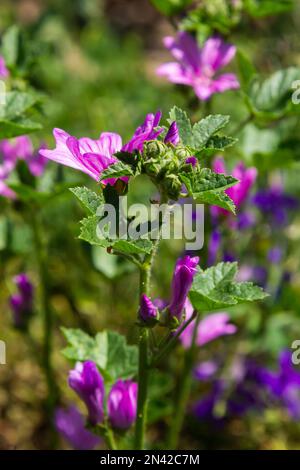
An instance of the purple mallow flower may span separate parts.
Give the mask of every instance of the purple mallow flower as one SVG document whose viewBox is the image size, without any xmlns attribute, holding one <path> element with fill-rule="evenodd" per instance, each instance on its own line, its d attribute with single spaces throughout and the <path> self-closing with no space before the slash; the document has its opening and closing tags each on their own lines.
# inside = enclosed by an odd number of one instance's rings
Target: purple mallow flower
<svg viewBox="0 0 300 470">
<path fill-rule="evenodd" d="M 33 146 L 31 140 L 28 136 L 20 136 L 13 139 L 5 139 L 0 142 L 0 195 L 13 199 L 16 197 L 15 193 L 8 187 L 5 181 L 9 176 L 11 172 L 15 169 L 18 160 L 24 160 L 26 163 L 32 175 L 38 177 L 42 175 L 44 171 L 47 159 L 40 155 L 38 151 L 34 152 Z M 46 148 L 43 144 L 40 148 Z"/>
<path fill-rule="evenodd" d="M 164 142 L 173 144 L 174 146 L 178 145 L 180 139 L 179 136 L 179 132 L 177 124 L 175 121 L 173 121 L 170 126 L 164 139 Z M 192 159 L 190 162 L 185 161 L 188 163 L 192 163 Z M 196 158 L 194 157 L 189 157 L 192 158 Z"/>
<path fill-rule="evenodd" d="M 268 216 L 272 224 L 277 225 L 284 225 L 288 219 L 288 215 L 289 211 L 296 210 L 299 206 L 299 200 L 292 196 L 288 194 L 284 193 L 283 186 L 278 184 L 274 185 L 267 189 L 259 191 L 253 196 L 252 201 L 256 206 L 260 209 L 264 216 Z"/>
<path fill-rule="evenodd" d="M 154 304 L 151 300 L 149 300 L 151 299 L 144 294 L 141 297 L 139 314 L 142 321 L 146 323 L 150 323 L 157 319 L 158 311 L 157 307 Z"/>
<path fill-rule="evenodd" d="M 254 167 L 246 168 L 242 162 L 239 162 L 235 167 L 232 172 L 233 177 L 239 180 L 239 182 L 225 191 L 228 196 L 232 199 L 237 208 L 240 208 L 243 203 L 247 198 L 251 189 L 255 182 L 257 175 L 257 169 Z M 227 173 L 224 161 L 222 157 L 216 157 L 213 163 L 213 169 L 216 173 L 225 174 Z M 220 208 L 216 206 L 212 206 L 211 211 L 213 216 L 217 216 L 221 214 L 226 215 L 230 213 L 224 209 Z"/>
<path fill-rule="evenodd" d="M 24 273 L 20 273 L 13 279 L 18 291 L 10 296 L 10 304 L 12 311 L 13 315 L 13 319 L 15 327 L 20 328 L 25 327 L 30 316 L 33 310 L 33 286 L 27 275 Z"/>
<path fill-rule="evenodd" d="M 57 430 L 72 447 L 77 450 L 90 450 L 99 445 L 101 441 L 99 437 L 93 434 L 85 428 L 85 421 L 83 416 L 74 405 L 72 405 L 66 409 L 60 408 L 56 410 L 55 415 L 55 426 Z"/>
<path fill-rule="evenodd" d="M 78 139 L 70 135 L 66 132 L 60 129 L 54 128 L 53 133 L 56 143 L 56 148 L 53 150 L 40 149 L 40 154 L 44 157 L 59 163 L 81 171 L 87 174 L 96 181 L 99 181 L 102 172 L 112 164 L 118 160 L 112 155 L 121 150 L 122 144 L 121 137 L 115 133 L 105 132 L 100 135 L 99 139 L 95 140 L 86 137 Z M 110 179 L 102 182 L 105 183 L 115 184 L 116 179 Z M 123 178 L 126 182 L 129 178 Z"/>
<path fill-rule="evenodd" d="M 144 141 L 155 140 L 165 129 L 159 126 L 162 113 L 159 110 L 156 114 L 148 113 L 142 125 L 137 128 L 129 142 L 122 146 L 122 139 L 119 134 L 111 132 L 103 132 L 98 139 L 95 140 L 85 137 L 78 139 L 63 130 L 56 128 L 52 131 L 56 142 L 56 147 L 54 150 L 40 149 L 40 155 L 56 162 L 83 172 L 87 174 L 96 181 L 99 181 L 104 170 L 118 161 L 114 154 L 122 150 L 131 153 L 135 151 L 143 151 Z M 171 143 L 175 145 L 179 142 L 178 130 L 175 121 L 170 126 L 164 139 L 165 143 Z M 114 184 L 118 178 L 110 178 L 101 182 L 104 184 Z M 127 183 L 128 177 L 121 177 L 119 178 Z"/>
<path fill-rule="evenodd" d="M 74 369 L 69 372 L 69 378 L 68 382 L 70 387 L 75 391 L 84 402 L 88 411 L 88 417 L 91 424 L 95 425 L 102 422 L 104 417 L 103 403 L 104 401 L 104 381 L 96 365 L 93 361 L 86 361 L 83 363 L 77 363 Z"/>
<path fill-rule="evenodd" d="M 5 60 L 4 60 L 3 56 L 0 56 L 0 79 L 5 79 L 9 76 L 9 72 L 6 66 Z"/>
<path fill-rule="evenodd" d="M 183 258 L 178 259 L 175 268 L 173 276 L 171 291 L 171 300 L 168 308 L 171 315 L 179 319 L 180 319 L 183 309 L 184 309 L 188 294 L 192 284 L 194 276 L 197 272 L 196 268 L 199 262 L 199 257 L 184 256 Z"/>
<path fill-rule="evenodd" d="M 142 125 L 137 128 L 129 142 L 124 145 L 122 149 L 123 150 L 131 153 L 135 150 L 143 151 L 143 145 L 145 141 L 154 140 L 163 132 L 163 127 L 158 127 L 161 119 L 162 114 L 159 110 L 155 115 L 151 113 L 147 114 L 146 118 Z"/>
<path fill-rule="evenodd" d="M 211 314 L 203 318 L 199 323 L 196 338 L 196 345 L 201 346 L 211 341 L 216 339 L 221 336 L 234 334 L 237 330 L 236 326 L 230 323 L 229 324 L 230 318 L 228 314 L 224 312 L 220 312 Z M 190 347 L 192 341 L 194 329 L 195 327 L 192 321 L 185 329 L 180 336 L 180 340 L 183 346 L 186 348 Z M 188 298 L 185 305 L 186 320 L 190 319 L 193 313 L 193 308 Z"/>
<path fill-rule="evenodd" d="M 136 418 L 137 408 L 137 402 L 138 384 L 130 380 L 118 380 L 112 387 L 109 394 L 108 399 L 108 415 L 111 425 L 116 428 L 122 429 L 126 429 L 130 427 L 134 422 Z"/>
<path fill-rule="evenodd" d="M 202 48 L 199 47 L 195 39 L 189 34 L 185 32 L 179 32 L 176 38 L 170 37 L 164 37 L 164 45 L 169 50 L 176 60 L 176 62 L 168 62 L 158 67 L 157 74 L 165 77 L 174 83 L 193 87 L 196 94 L 200 100 L 207 100 L 215 93 L 220 93 L 227 90 L 239 88 L 239 83 L 235 74 L 229 73 L 218 75 L 218 71 L 229 63 L 233 58 L 237 50 L 234 45 L 225 43 L 220 37 L 210 37 L 204 44 Z"/>
</svg>

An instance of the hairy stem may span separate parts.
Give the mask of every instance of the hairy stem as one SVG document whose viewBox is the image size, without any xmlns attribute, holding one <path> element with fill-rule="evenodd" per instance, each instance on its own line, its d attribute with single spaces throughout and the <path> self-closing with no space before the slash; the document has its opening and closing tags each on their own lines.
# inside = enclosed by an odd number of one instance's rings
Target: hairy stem
<svg viewBox="0 0 300 470">
<path fill-rule="evenodd" d="M 36 216 L 32 213 L 31 219 L 35 248 L 35 252 L 38 266 L 40 285 L 41 306 L 43 317 L 43 348 L 41 362 L 44 372 L 48 390 L 48 394 L 46 404 L 48 417 L 52 427 L 55 407 L 58 399 L 58 391 L 55 380 L 55 376 L 52 364 L 51 356 L 52 354 L 53 326 L 53 319 L 50 302 L 49 293 L 49 279 L 46 261 L 46 253 L 45 248 L 41 234 L 40 223 Z"/>
<path fill-rule="evenodd" d="M 172 334 L 171 332 L 169 339 L 166 343 L 161 349 L 151 362 L 150 367 L 155 367 L 160 360 L 165 356 L 176 346 L 177 342 L 178 339 L 183 332 L 188 326 L 196 317 L 196 312 L 194 311 L 193 315 L 185 322 L 183 324 L 176 333 Z"/>
<path fill-rule="evenodd" d="M 149 330 L 145 327 L 140 327 L 139 344 L 139 357 L 138 380 L 138 392 L 137 415 L 135 433 L 135 448 L 136 450 L 144 448 L 145 431 L 147 418 L 147 401 L 149 377 L 149 371 L 150 371 L 148 359 L 149 341 Z M 149 295 L 152 266 L 159 245 L 161 226 L 160 227 L 159 232 L 150 254 L 146 255 L 143 264 L 140 269 L 140 280 L 139 299 L 144 294 Z M 161 198 L 161 203 L 163 204 L 167 203 L 167 199 L 163 196 Z M 162 220 L 164 217 L 163 213 Z"/>
<path fill-rule="evenodd" d="M 200 319 L 199 313 L 196 317 L 195 326 L 193 333 L 191 345 L 189 349 L 185 353 L 183 368 L 179 380 L 179 385 L 174 402 L 174 408 L 172 416 L 173 418 L 170 429 L 167 445 L 167 449 L 177 449 L 180 434 L 183 424 L 188 401 L 190 394 L 192 379 L 192 371 L 195 353 L 197 332 Z"/>
<path fill-rule="evenodd" d="M 106 442 L 110 450 L 118 450 L 118 449 L 114 436 L 112 429 L 108 426 L 106 426 L 104 432 Z"/>
</svg>

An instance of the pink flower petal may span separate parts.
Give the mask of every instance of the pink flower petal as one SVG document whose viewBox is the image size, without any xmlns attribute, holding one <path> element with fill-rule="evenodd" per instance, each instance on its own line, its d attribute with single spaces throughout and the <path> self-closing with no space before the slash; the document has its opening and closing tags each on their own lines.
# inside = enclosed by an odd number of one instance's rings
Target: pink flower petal
<svg viewBox="0 0 300 470">
<path fill-rule="evenodd" d="M 156 71 L 157 75 L 166 77 L 173 83 L 185 85 L 192 85 L 192 81 L 190 77 L 188 76 L 186 72 L 180 64 L 175 62 L 169 62 L 159 66 Z"/>
<path fill-rule="evenodd" d="M 228 64 L 233 58 L 236 52 L 236 47 L 230 44 L 226 44 L 221 38 L 217 37 L 213 37 L 208 39 L 205 43 L 201 52 L 201 65 L 203 69 L 207 66 L 211 67 L 214 72 Z"/>
</svg>

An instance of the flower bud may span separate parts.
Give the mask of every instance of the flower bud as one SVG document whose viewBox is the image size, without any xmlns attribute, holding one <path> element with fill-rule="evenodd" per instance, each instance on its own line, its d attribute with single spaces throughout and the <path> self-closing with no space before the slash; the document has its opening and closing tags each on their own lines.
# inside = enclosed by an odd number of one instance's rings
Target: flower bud
<svg viewBox="0 0 300 470">
<path fill-rule="evenodd" d="M 93 434 L 85 428 L 85 421 L 84 417 L 73 404 L 66 409 L 58 408 L 55 412 L 54 420 L 55 422 L 55 426 L 57 430 L 74 449 L 79 450 L 90 450 L 99 445 L 101 441 L 100 437 Z"/>
<path fill-rule="evenodd" d="M 167 151 L 167 146 L 162 142 L 157 141 L 159 140 L 148 140 L 150 141 L 144 143 L 144 150 L 143 154 L 144 160 L 148 160 L 151 158 L 158 158 L 162 155 Z"/>
<path fill-rule="evenodd" d="M 173 121 L 170 126 L 165 137 L 164 142 L 173 144 L 174 146 L 178 145 L 180 139 L 179 137 L 179 133 L 176 121 Z"/>
<path fill-rule="evenodd" d="M 169 306 L 169 310 L 170 314 L 178 319 L 180 319 L 190 289 L 195 275 L 197 271 L 196 267 L 199 261 L 199 257 L 184 256 L 183 258 L 178 259 L 175 268 L 173 276 L 172 285 L 172 290 L 171 301 Z"/>
<path fill-rule="evenodd" d="M 130 427 L 134 422 L 136 418 L 137 408 L 137 404 L 138 384 L 130 380 L 118 380 L 112 387 L 109 394 L 108 399 L 108 415 L 111 425 L 116 428 L 122 429 L 126 429 Z"/>
<path fill-rule="evenodd" d="M 104 413 L 103 409 L 104 391 L 104 381 L 96 365 L 93 361 L 87 361 L 83 363 L 77 363 L 74 370 L 70 370 L 68 384 L 78 395 L 84 402 L 88 411 L 88 418 L 91 424 L 95 425 L 103 421 Z"/>
<path fill-rule="evenodd" d="M 168 174 L 165 178 L 163 182 L 163 186 L 165 191 L 168 195 L 170 199 L 177 200 L 178 200 L 182 185 L 181 181 L 179 179 L 176 175 L 172 174 Z"/>
<path fill-rule="evenodd" d="M 150 325 L 156 323 L 158 319 L 158 310 L 152 302 L 149 297 L 147 297 L 144 293 L 141 297 L 139 315 L 141 320 L 146 323 Z"/>
<path fill-rule="evenodd" d="M 190 157 L 191 157 L 189 150 L 185 147 L 183 146 L 177 146 L 174 152 L 178 159 L 182 160 L 181 161 L 185 160 Z"/>
<path fill-rule="evenodd" d="M 14 277 L 14 281 L 17 288 L 18 288 L 18 292 L 10 296 L 10 304 L 12 311 L 14 324 L 16 328 L 22 328 L 26 327 L 28 319 L 32 313 L 33 309 L 33 286 L 27 275 L 25 273 L 21 273 Z"/>
</svg>

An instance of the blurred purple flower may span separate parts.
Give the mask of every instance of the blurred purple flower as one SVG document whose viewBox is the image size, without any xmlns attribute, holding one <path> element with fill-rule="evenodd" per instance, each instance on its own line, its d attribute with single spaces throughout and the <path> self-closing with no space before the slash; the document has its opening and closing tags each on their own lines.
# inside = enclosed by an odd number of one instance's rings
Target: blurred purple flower
<svg viewBox="0 0 300 470">
<path fill-rule="evenodd" d="M 74 449 L 79 450 L 90 450 L 100 444 L 101 440 L 99 437 L 93 434 L 85 428 L 85 421 L 83 416 L 74 405 L 72 405 L 66 409 L 58 408 L 55 413 L 55 426 L 57 430 Z"/>
<path fill-rule="evenodd" d="M 199 262 L 199 257 L 184 256 L 183 258 L 179 258 L 176 264 L 173 276 L 171 291 L 171 300 L 169 306 L 169 310 L 172 316 L 174 316 L 180 320 L 181 316 L 185 303 L 195 275 L 197 272 L 196 268 Z"/>
<path fill-rule="evenodd" d="M 235 45 L 227 44 L 219 37 L 210 37 L 204 44 L 202 48 L 199 47 L 195 39 L 189 34 L 183 31 L 178 33 L 177 38 L 168 36 L 164 38 L 164 45 L 171 53 L 177 61 L 165 63 L 158 67 L 157 72 L 158 76 L 163 76 L 173 83 L 184 85 L 191 86 L 200 100 L 206 100 L 210 98 L 212 94 L 223 92 L 227 90 L 239 88 L 239 83 L 235 74 L 227 73 L 221 75 L 217 75 L 218 71 L 229 63 L 233 58 L 236 52 Z"/>
<path fill-rule="evenodd" d="M 216 361 L 210 360 L 208 361 L 202 362 L 197 365 L 194 369 L 193 374 L 194 378 L 195 378 L 200 381 L 204 381 L 211 380 L 214 376 L 216 373 L 218 369 L 218 364 Z"/>
<path fill-rule="evenodd" d="M 137 383 L 130 380 L 118 380 L 112 387 L 109 394 L 108 399 L 108 416 L 111 423 L 113 427 L 121 429 L 126 429 L 130 427 L 134 422 L 136 418 L 137 408 L 137 399 L 138 387 Z"/>
<path fill-rule="evenodd" d="M 140 304 L 140 308 L 139 313 L 141 320 L 145 322 L 146 323 L 150 323 L 157 318 L 158 312 L 157 308 L 154 304 L 151 300 L 149 300 L 151 299 L 144 294 L 141 297 Z"/>
<path fill-rule="evenodd" d="M 222 397 L 224 389 L 224 383 L 220 380 L 215 380 L 213 384 L 211 392 L 205 396 L 194 405 L 193 410 L 195 415 L 198 419 L 203 420 L 211 421 L 216 423 L 221 419 L 215 416 L 215 408 L 217 404 Z"/>
<path fill-rule="evenodd" d="M 9 71 L 6 66 L 5 60 L 4 60 L 3 56 L 0 56 L 0 79 L 6 79 L 9 75 Z"/>
<path fill-rule="evenodd" d="M 300 419 L 300 373 L 294 369 L 292 361 L 292 353 L 288 350 L 283 350 L 279 356 L 279 368 L 278 372 L 275 372 L 264 369 L 261 372 L 261 379 L 273 396 L 280 401 L 287 410 L 289 414 L 293 419 L 298 420 Z"/>
<path fill-rule="evenodd" d="M 77 363 L 74 369 L 69 372 L 69 379 L 68 381 L 69 385 L 78 395 L 84 402 L 88 411 L 88 417 L 91 424 L 95 425 L 102 422 L 104 417 L 104 413 L 103 404 L 105 391 L 104 390 L 104 381 L 96 365 L 93 361 L 86 361 L 83 363 Z"/>
<path fill-rule="evenodd" d="M 299 200 L 292 196 L 288 194 L 284 193 L 283 187 L 280 185 L 274 185 L 269 188 L 264 190 L 259 191 L 253 196 L 252 201 L 256 206 L 260 209 L 264 216 L 268 216 L 273 224 L 278 225 L 283 225 L 287 223 L 289 211 L 296 210 L 299 206 Z"/>
<path fill-rule="evenodd" d="M 10 174 L 14 169 L 18 160 L 25 160 L 30 171 L 33 175 L 37 177 L 41 176 L 47 163 L 47 159 L 39 155 L 39 151 L 34 152 L 32 143 L 30 137 L 23 135 L 25 136 L 20 136 L 13 139 L 5 139 L 0 142 L 0 195 L 13 199 L 16 197 L 15 193 L 8 187 L 4 181 L 8 178 Z M 40 148 L 45 148 L 43 144 Z"/>
<path fill-rule="evenodd" d="M 242 265 L 239 270 L 238 274 L 237 275 L 237 281 L 242 282 L 252 281 L 258 284 L 262 287 L 266 285 L 268 274 L 267 270 L 265 267 L 261 266 Z"/>
<path fill-rule="evenodd" d="M 225 250 L 224 249 L 223 258 L 223 262 L 232 262 L 236 261 L 236 257 L 232 252 Z"/>
<path fill-rule="evenodd" d="M 277 246 L 273 246 L 268 252 L 268 256 L 267 254 L 268 259 L 271 263 L 276 264 L 280 263 L 281 260 L 283 255 L 283 251 L 282 251 L 281 247 Z"/>
<path fill-rule="evenodd" d="M 237 226 L 239 230 L 245 230 L 251 228 L 255 225 L 256 219 L 255 214 L 247 210 L 243 210 L 243 211 L 238 213 L 237 218 L 238 218 L 237 222 Z"/>
<path fill-rule="evenodd" d="M 221 235 L 220 231 L 216 228 L 214 228 L 211 234 L 208 247 L 208 266 L 212 266 L 216 261 L 218 253 L 221 243 Z"/>
<path fill-rule="evenodd" d="M 225 191 L 227 195 L 231 198 L 238 209 L 240 208 L 242 204 L 247 198 L 251 189 L 255 182 L 257 175 L 257 169 L 253 167 L 246 168 L 242 162 L 238 163 L 232 171 L 232 176 L 239 180 L 239 182 Z M 213 163 L 213 170 L 217 173 L 223 174 L 227 174 L 225 164 L 223 158 L 216 157 Z M 211 206 L 211 211 L 212 215 L 216 217 L 221 214 L 226 215 L 230 214 L 227 210 L 220 208 L 216 206 Z"/>
<path fill-rule="evenodd" d="M 224 312 L 217 313 L 211 314 L 202 319 L 199 323 L 196 338 L 196 345 L 201 346 L 221 336 L 234 334 L 237 330 L 236 326 L 230 323 L 229 324 L 230 318 L 228 314 Z M 194 329 L 195 327 L 192 321 L 180 335 L 180 340 L 183 346 L 186 348 L 190 347 L 192 340 Z M 193 308 L 189 300 L 187 300 L 185 306 L 186 320 L 190 319 L 193 313 Z"/>
<path fill-rule="evenodd" d="M 21 328 L 25 327 L 29 318 L 32 313 L 33 309 L 33 293 L 34 291 L 33 286 L 27 275 L 25 273 L 21 273 L 15 276 L 13 280 L 18 290 L 18 292 L 11 295 L 9 300 L 13 315 L 13 321 L 16 328 Z"/>
</svg>

